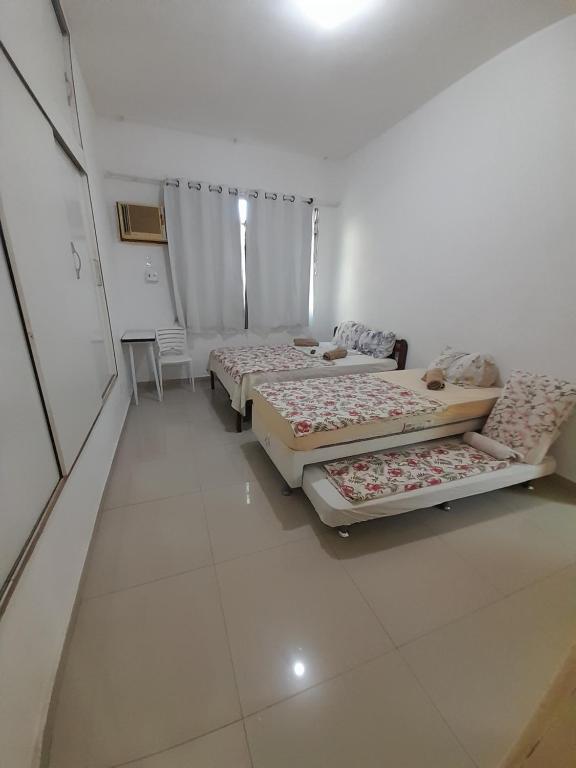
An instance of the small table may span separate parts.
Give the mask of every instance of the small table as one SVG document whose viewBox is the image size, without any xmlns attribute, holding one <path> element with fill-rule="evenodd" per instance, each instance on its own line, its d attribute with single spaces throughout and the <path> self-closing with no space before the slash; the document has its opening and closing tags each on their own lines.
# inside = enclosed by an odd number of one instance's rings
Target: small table
<svg viewBox="0 0 576 768">
<path fill-rule="evenodd" d="M 129 330 L 124 333 L 121 338 L 121 342 L 128 345 L 133 391 L 135 404 L 139 405 L 137 382 L 135 370 L 133 344 L 146 344 L 147 346 L 150 362 L 154 375 L 159 402 L 162 399 L 161 394 L 158 373 L 153 349 L 153 345 L 156 340 L 156 332 L 153 330 Z"/>
</svg>

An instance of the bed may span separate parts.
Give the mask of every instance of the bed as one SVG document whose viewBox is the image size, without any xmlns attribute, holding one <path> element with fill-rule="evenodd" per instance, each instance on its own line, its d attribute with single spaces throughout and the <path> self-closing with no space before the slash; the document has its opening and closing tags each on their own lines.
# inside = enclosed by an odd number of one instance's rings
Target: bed
<svg viewBox="0 0 576 768">
<path fill-rule="evenodd" d="M 576 405 L 576 384 L 540 374 L 513 369 L 503 389 L 453 386 L 430 392 L 422 381 L 422 369 L 396 372 L 260 385 L 255 392 L 253 430 L 290 487 L 301 485 L 322 521 L 345 537 L 354 523 L 435 506 L 449 507 L 449 501 L 519 484 L 532 488 L 532 481 L 555 472 L 556 461 L 548 452 Z M 314 448 L 311 439 L 321 440 Z"/>
<path fill-rule="evenodd" d="M 359 502 L 347 499 L 332 482 L 323 465 L 312 465 L 305 468 L 303 479 L 303 489 L 314 507 L 321 520 L 327 525 L 338 529 L 341 535 L 347 536 L 349 527 L 353 524 L 386 516 L 392 516 L 419 509 L 441 506 L 448 507 L 449 502 L 457 499 L 523 483 L 529 486 L 532 480 L 554 473 L 556 467 L 555 458 L 548 456 L 539 464 L 509 463 L 505 466 L 492 468 L 485 472 L 448 482 L 423 487 Z M 430 443 L 423 443 L 421 447 L 447 444 L 444 439 Z"/>
<path fill-rule="evenodd" d="M 350 350 L 345 358 L 329 362 L 322 360 L 322 354 L 335 346 L 329 342 L 323 342 L 317 347 L 307 348 L 290 345 L 276 346 L 260 346 L 214 349 L 210 354 L 208 366 L 213 390 L 217 379 L 227 391 L 236 414 L 237 431 L 242 431 L 243 417 L 250 418 L 254 388 L 262 383 L 338 376 L 344 374 L 383 372 L 405 368 L 408 345 L 404 339 L 397 339 L 392 354 L 387 358 L 377 358 Z"/>
<path fill-rule="evenodd" d="M 294 488 L 302 486 L 304 469 L 308 465 L 459 434 L 480 429 L 501 392 L 500 388 L 463 387 L 449 384 L 441 391 L 429 391 L 422 380 L 423 368 L 355 376 L 341 376 L 325 381 L 314 379 L 298 382 L 267 383 L 256 385 L 253 394 L 252 429 L 289 487 Z M 340 412 L 339 405 L 345 404 L 348 412 L 351 395 L 360 406 L 351 410 L 361 415 L 349 417 L 347 412 Z M 379 404 L 374 413 L 368 410 L 367 402 Z M 330 415 L 326 416 L 325 402 L 337 404 L 328 408 Z M 292 406 L 296 398 L 297 403 L 304 403 L 304 408 Z M 357 388 L 358 392 L 345 391 L 348 386 Z"/>
</svg>

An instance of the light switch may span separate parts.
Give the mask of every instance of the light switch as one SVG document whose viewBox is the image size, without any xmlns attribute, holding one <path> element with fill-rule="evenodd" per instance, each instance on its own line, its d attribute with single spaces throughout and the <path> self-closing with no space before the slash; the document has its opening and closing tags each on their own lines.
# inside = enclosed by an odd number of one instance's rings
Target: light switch
<svg viewBox="0 0 576 768">
<path fill-rule="evenodd" d="M 146 269 L 145 272 L 145 281 L 149 283 L 157 283 L 159 280 L 158 272 L 154 270 L 150 269 Z"/>
</svg>

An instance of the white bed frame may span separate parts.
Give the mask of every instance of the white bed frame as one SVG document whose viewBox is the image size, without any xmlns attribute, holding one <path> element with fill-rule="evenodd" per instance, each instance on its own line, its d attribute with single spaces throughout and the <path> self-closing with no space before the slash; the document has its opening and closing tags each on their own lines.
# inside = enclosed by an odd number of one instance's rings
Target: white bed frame
<svg viewBox="0 0 576 768">
<path fill-rule="evenodd" d="M 352 524 L 377 518 L 396 515 L 415 510 L 437 506 L 449 509 L 449 502 L 459 499 L 519 484 L 526 484 L 531 491 L 531 481 L 551 474 L 555 471 L 556 463 L 553 457 L 548 456 L 538 465 L 518 463 L 502 469 L 435 486 L 418 489 L 360 503 L 354 503 L 344 498 L 328 478 L 322 466 L 309 466 L 304 473 L 303 490 L 310 500 L 321 520 L 328 526 L 338 528 L 340 535 L 345 537 L 349 535 L 348 530 Z"/>
<path fill-rule="evenodd" d="M 259 441 L 282 476 L 290 489 L 302 487 L 304 468 L 309 465 L 399 446 L 407 445 L 462 434 L 468 431 L 478 431 L 483 425 L 485 418 L 479 418 L 456 422 L 443 425 L 351 442 L 337 444 L 306 451 L 290 449 L 276 436 L 270 432 L 260 418 L 257 409 L 254 409 L 252 417 L 252 428 Z"/>
</svg>

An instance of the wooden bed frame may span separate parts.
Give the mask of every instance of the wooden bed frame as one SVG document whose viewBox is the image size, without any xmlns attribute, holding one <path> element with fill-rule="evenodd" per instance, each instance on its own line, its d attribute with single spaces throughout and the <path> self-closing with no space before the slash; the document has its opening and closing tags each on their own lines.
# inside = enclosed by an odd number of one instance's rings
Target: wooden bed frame
<svg viewBox="0 0 576 768">
<path fill-rule="evenodd" d="M 392 354 L 388 357 L 396 359 L 397 365 L 397 370 L 405 370 L 406 366 L 407 355 L 408 349 L 408 342 L 404 339 L 397 339 L 394 346 Z"/>
<path fill-rule="evenodd" d="M 395 359 L 397 364 L 397 370 L 405 370 L 407 357 L 408 345 L 407 341 L 404 339 L 396 339 L 392 353 L 388 357 L 391 359 Z M 335 335 L 339 326 L 335 326 L 333 332 L 334 336 Z"/>
<path fill-rule="evenodd" d="M 395 360 L 397 365 L 397 370 L 405 370 L 408 350 L 408 342 L 404 339 L 396 339 L 392 353 L 388 357 Z M 250 421 L 252 414 L 252 400 L 246 402 L 246 412 L 244 417 L 240 412 L 236 412 L 236 432 L 242 432 L 243 421 Z M 210 371 L 210 381 L 211 389 L 215 390 L 215 382 L 218 377 L 213 371 Z M 337 325 L 334 329 L 334 334 L 336 333 Z"/>
<path fill-rule="evenodd" d="M 236 411 L 236 432 L 242 433 L 243 421 L 250 421 L 252 416 L 252 400 L 246 402 L 245 413 L 244 417 L 240 412 Z M 210 386 L 213 391 L 215 388 L 215 383 L 217 379 L 222 385 L 226 392 L 228 392 L 215 372 L 211 370 L 210 373 Z"/>
</svg>

